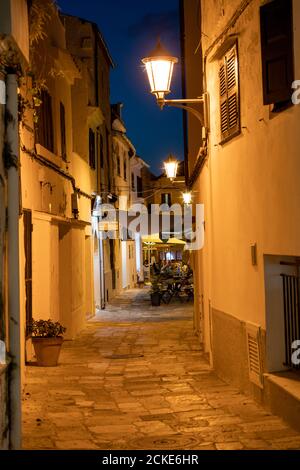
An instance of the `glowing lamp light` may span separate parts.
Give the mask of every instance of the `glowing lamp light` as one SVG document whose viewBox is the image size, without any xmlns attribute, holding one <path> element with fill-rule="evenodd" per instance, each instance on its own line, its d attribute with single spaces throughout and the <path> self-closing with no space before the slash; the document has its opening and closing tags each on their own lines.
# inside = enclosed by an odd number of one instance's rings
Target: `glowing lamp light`
<svg viewBox="0 0 300 470">
<path fill-rule="evenodd" d="M 178 62 L 177 58 L 172 56 L 162 45 L 159 40 L 156 48 L 150 53 L 149 57 L 142 59 L 142 61 L 146 68 L 150 85 L 151 93 L 155 95 L 158 100 L 163 100 L 165 95 L 170 93 L 170 89 L 174 65 Z"/>
<path fill-rule="evenodd" d="M 182 194 L 183 198 L 184 204 L 188 204 L 187 205 L 191 204 L 192 200 L 192 196 L 191 192 L 185 192 L 184 194 L 183 192 L 183 196 Z"/>
<path fill-rule="evenodd" d="M 170 154 L 168 158 L 164 163 L 164 166 L 167 177 L 172 181 L 176 178 L 177 173 L 178 165 L 179 162 L 175 159 L 175 157 Z"/>
</svg>

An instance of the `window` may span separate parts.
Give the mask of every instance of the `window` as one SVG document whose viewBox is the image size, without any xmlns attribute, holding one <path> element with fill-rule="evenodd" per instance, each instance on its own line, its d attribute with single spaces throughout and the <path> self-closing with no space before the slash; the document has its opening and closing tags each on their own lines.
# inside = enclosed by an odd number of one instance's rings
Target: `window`
<svg viewBox="0 0 300 470">
<path fill-rule="evenodd" d="M 135 178 L 134 173 L 131 173 L 131 183 L 132 191 L 135 191 Z"/>
<path fill-rule="evenodd" d="M 137 177 L 137 196 L 139 197 L 143 197 L 143 191 L 142 178 L 138 176 Z"/>
<path fill-rule="evenodd" d="M 161 196 L 161 204 L 166 204 L 170 206 L 171 206 L 171 194 L 169 193 L 162 193 Z"/>
<path fill-rule="evenodd" d="M 120 158 L 121 157 L 117 156 L 117 175 L 120 176 L 121 174 L 121 165 Z"/>
<path fill-rule="evenodd" d="M 237 45 L 234 45 L 225 55 L 220 62 L 219 74 L 220 84 L 220 105 L 221 127 L 221 141 L 224 142 L 232 138 L 240 133 L 240 123 L 239 100 L 239 84 L 238 61 Z"/>
<path fill-rule="evenodd" d="M 104 166 L 104 148 L 103 137 L 100 133 L 100 166 L 103 170 Z"/>
<path fill-rule="evenodd" d="M 60 102 L 60 124 L 61 144 L 61 153 L 62 159 L 66 161 L 67 160 L 66 143 L 66 133 L 65 114 L 65 108 L 62 102 Z"/>
<path fill-rule="evenodd" d="M 89 164 L 92 169 L 95 169 L 96 167 L 95 148 L 95 134 L 92 129 L 89 129 Z"/>
<path fill-rule="evenodd" d="M 293 23 L 292 0 L 276 0 L 261 7 L 260 11 L 261 31 L 262 64 L 263 80 L 263 101 L 265 105 L 272 104 L 284 104 L 291 103 L 292 87 L 292 83 L 294 79 L 293 37 Z"/>
<path fill-rule="evenodd" d="M 110 145 L 111 143 L 109 130 L 106 127 L 106 157 L 107 169 L 108 169 L 107 173 L 108 181 L 107 183 L 108 187 L 108 191 L 111 191 L 111 180 L 110 161 L 111 147 Z"/>
<path fill-rule="evenodd" d="M 41 95 L 41 105 L 38 112 L 38 121 L 36 127 L 36 138 L 37 142 L 48 150 L 54 153 L 54 140 L 52 106 L 52 100 L 50 95 L 47 90 L 42 90 Z"/>
<path fill-rule="evenodd" d="M 126 182 L 127 178 L 127 162 L 125 158 L 124 163 L 124 179 Z"/>
</svg>

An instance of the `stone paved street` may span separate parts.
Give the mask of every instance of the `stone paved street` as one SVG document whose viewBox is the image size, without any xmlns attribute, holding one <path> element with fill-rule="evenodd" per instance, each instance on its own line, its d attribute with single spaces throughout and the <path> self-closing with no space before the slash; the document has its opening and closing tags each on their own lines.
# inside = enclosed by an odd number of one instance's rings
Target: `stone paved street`
<svg viewBox="0 0 300 470">
<path fill-rule="evenodd" d="M 23 407 L 23 448 L 28 449 L 222 449 L 300 449 L 300 436 L 282 421 L 258 406 L 251 400 L 217 378 L 208 365 L 197 338 L 193 333 L 192 308 L 190 304 L 174 304 L 157 308 L 150 307 L 148 298 L 142 290 L 129 291 L 114 301 L 107 311 L 99 313 L 96 319 L 88 323 L 86 330 L 74 341 L 64 343 L 59 367 L 49 368 L 28 367 Z"/>
</svg>

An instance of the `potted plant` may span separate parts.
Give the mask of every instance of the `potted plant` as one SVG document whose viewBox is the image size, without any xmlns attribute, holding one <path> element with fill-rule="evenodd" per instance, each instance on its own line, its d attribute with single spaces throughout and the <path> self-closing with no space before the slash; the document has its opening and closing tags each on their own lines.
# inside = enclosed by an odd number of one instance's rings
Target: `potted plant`
<svg viewBox="0 0 300 470">
<path fill-rule="evenodd" d="M 154 278 L 151 283 L 152 285 L 150 294 L 151 296 L 151 302 L 152 306 L 160 306 L 161 296 L 160 286 L 158 280 L 159 279 Z"/>
<path fill-rule="evenodd" d="M 37 365 L 45 367 L 50 367 L 57 366 L 60 351 L 63 341 L 63 335 L 67 329 L 58 322 L 54 322 L 50 319 L 46 321 L 44 320 L 35 320 L 33 319 L 30 324 L 28 329 L 32 336 L 32 340 L 37 360 Z"/>
</svg>

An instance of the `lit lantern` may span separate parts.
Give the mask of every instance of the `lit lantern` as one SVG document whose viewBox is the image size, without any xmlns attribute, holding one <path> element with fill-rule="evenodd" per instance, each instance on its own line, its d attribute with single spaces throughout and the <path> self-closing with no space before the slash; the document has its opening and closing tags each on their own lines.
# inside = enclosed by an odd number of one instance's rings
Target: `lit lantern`
<svg viewBox="0 0 300 470">
<path fill-rule="evenodd" d="M 156 48 L 151 52 L 149 57 L 142 59 L 142 62 L 145 64 L 151 89 L 151 93 L 155 95 L 158 100 L 163 100 L 165 95 L 170 93 L 170 88 L 174 66 L 179 60 L 175 57 L 171 56 L 171 54 L 162 46 L 159 40 Z"/>
<path fill-rule="evenodd" d="M 170 154 L 168 158 L 164 163 L 164 165 L 167 177 L 170 178 L 171 181 L 175 179 L 177 174 L 178 164 L 179 163 L 175 158 L 175 157 Z"/>
<path fill-rule="evenodd" d="M 184 194 L 183 192 L 183 196 L 182 194 L 183 198 L 184 204 L 188 204 L 187 205 L 191 204 L 192 199 L 192 195 L 191 192 L 185 192 Z"/>
</svg>

